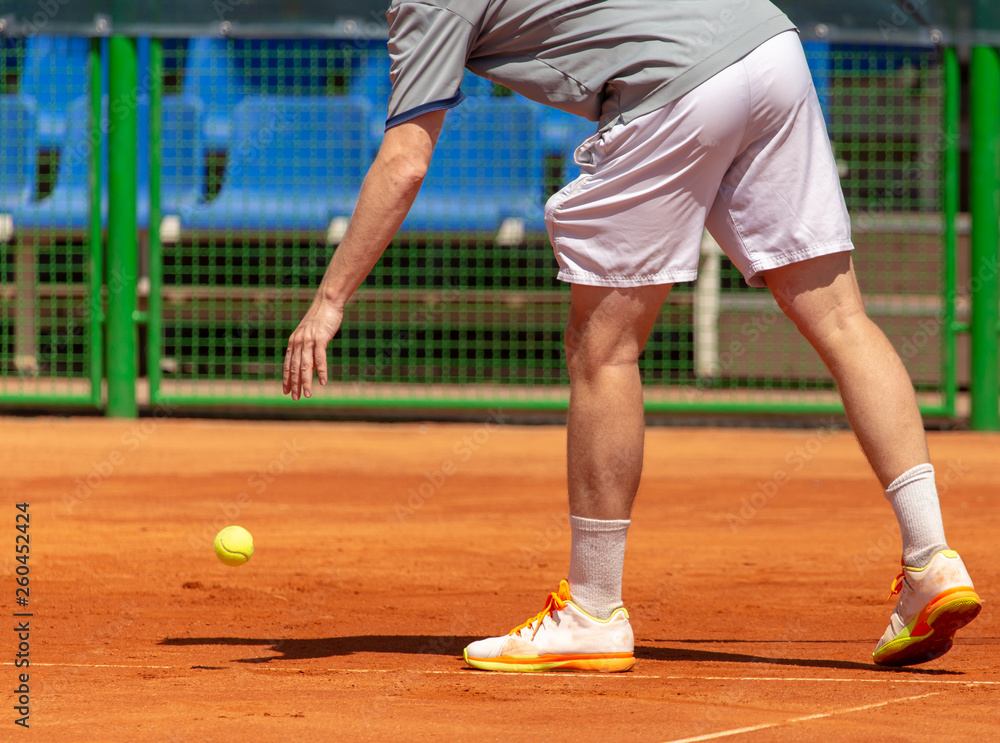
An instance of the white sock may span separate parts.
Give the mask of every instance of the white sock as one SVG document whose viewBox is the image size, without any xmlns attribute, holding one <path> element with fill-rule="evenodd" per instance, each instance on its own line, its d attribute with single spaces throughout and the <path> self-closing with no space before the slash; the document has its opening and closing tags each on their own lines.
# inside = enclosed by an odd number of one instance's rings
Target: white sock
<svg viewBox="0 0 1000 743">
<path fill-rule="evenodd" d="M 886 490 L 886 495 L 896 515 L 902 535 L 904 564 L 909 567 L 924 567 L 938 550 L 948 549 L 946 541 L 934 475 L 934 467 L 929 464 L 921 464 L 907 471 L 891 483 Z"/>
<path fill-rule="evenodd" d="M 598 619 L 608 619 L 616 609 L 622 606 L 621 591 L 626 537 L 631 520 L 597 520 L 570 515 L 572 537 L 570 566 L 568 580 L 572 600 L 582 609 Z"/>
</svg>

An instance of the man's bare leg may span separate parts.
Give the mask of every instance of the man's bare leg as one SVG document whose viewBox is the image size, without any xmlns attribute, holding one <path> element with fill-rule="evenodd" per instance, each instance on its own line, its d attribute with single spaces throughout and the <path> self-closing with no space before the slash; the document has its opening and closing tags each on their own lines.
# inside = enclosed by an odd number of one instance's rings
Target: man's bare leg
<svg viewBox="0 0 1000 743">
<path fill-rule="evenodd" d="M 860 444 L 883 486 L 898 520 L 902 534 L 904 569 L 891 588 L 900 597 L 884 633 L 872 654 L 875 664 L 901 666 L 917 664 L 938 658 L 952 647 L 954 633 L 972 621 L 981 611 L 981 601 L 958 553 L 948 549 L 923 427 L 913 388 L 903 364 L 886 338 L 864 312 L 849 254 L 838 254 L 798 263 L 767 272 L 765 278 L 780 306 L 815 347 L 835 377 L 850 420 Z"/>
<path fill-rule="evenodd" d="M 915 466 L 929 461 L 926 437 L 911 381 L 900 359 L 884 334 L 867 316 L 856 280 L 849 253 L 836 253 L 765 272 L 767 284 L 779 305 L 818 352 L 836 380 L 848 417 L 863 450 L 882 485 L 886 487 L 901 474 Z"/>
<path fill-rule="evenodd" d="M 643 462 L 644 414 L 638 359 L 671 285 L 613 289 L 576 285 L 572 286 L 572 306 L 566 334 L 566 349 L 571 388 L 567 438 L 567 465 L 572 541 L 569 586 L 574 599 L 584 610 L 604 620 L 621 604 L 621 585 L 625 543 L 631 509 L 639 484 Z"/>
<path fill-rule="evenodd" d="M 905 563 L 920 568 L 938 551 L 947 547 L 925 434 L 912 383 L 898 355 L 880 329 L 868 318 L 863 305 L 849 253 L 840 253 L 796 263 L 766 272 L 765 279 L 779 305 L 818 352 L 836 379 L 851 425 L 866 456 L 886 492 L 901 527 Z"/>
<path fill-rule="evenodd" d="M 582 517 L 598 519 L 628 519 L 638 486 L 642 467 L 644 428 L 643 401 L 638 359 L 671 285 L 613 289 L 573 284 L 571 310 L 566 333 L 566 351 L 571 387 L 567 437 L 569 495 L 571 512 Z"/>
</svg>

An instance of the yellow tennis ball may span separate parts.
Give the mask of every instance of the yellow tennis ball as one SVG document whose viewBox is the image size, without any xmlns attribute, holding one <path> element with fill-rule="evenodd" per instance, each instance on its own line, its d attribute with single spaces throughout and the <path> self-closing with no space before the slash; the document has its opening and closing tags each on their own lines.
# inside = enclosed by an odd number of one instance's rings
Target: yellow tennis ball
<svg viewBox="0 0 1000 743">
<path fill-rule="evenodd" d="M 215 552 L 221 562 L 229 566 L 240 566 L 247 562 L 253 554 L 254 549 L 252 536 L 247 530 L 239 526 L 228 526 L 220 531 L 214 541 Z"/>
</svg>

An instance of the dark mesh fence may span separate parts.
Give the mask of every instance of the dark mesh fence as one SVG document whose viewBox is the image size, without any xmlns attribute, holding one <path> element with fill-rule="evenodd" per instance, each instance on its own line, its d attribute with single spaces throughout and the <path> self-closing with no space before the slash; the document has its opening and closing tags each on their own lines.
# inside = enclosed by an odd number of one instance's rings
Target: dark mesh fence
<svg viewBox="0 0 1000 743">
<path fill-rule="evenodd" d="M 335 247 L 342 239 L 365 172 L 381 141 L 389 82 L 384 40 L 228 38 L 164 39 L 162 64 L 150 65 L 150 40 L 139 39 L 139 88 L 133 102 L 105 101 L 105 116 L 115 116 L 117 105 L 135 105 L 139 115 L 137 208 L 142 258 L 141 298 L 157 312 L 141 368 L 152 380 L 152 400 L 216 404 L 272 404 L 281 400 L 278 378 L 286 340 L 306 308 Z M 562 408 L 567 394 L 562 348 L 568 289 L 558 283 L 542 217 L 546 198 L 580 172 L 571 155 L 595 125 L 537 105 L 468 74 L 462 88 L 469 99 L 449 113 L 425 186 L 401 231 L 348 308 L 342 331 L 330 349 L 332 386 L 310 404 L 472 406 L 501 403 Z M 96 219 L 94 143 L 101 142 L 88 87 L 89 40 L 38 36 L 22 40 L 4 39 L 0 61 L 0 288 L 2 292 L 0 395 L 14 400 L 30 394 L 93 394 L 100 353 L 96 283 L 128 279 L 95 275 L 104 216 Z M 856 262 L 871 314 L 897 344 L 929 407 L 939 405 L 954 364 L 947 350 L 943 183 L 945 89 L 941 59 L 935 49 L 808 42 L 807 52 L 855 226 Z M 837 406 L 830 376 L 763 290 L 751 290 L 708 238 L 698 282 L 675 287 L 641 361 L 650 408 L 800 410 Z M 148 136 L 152 80 L 163 84 L 157 138 Z M 159 160 L 159 208 L 150 200 L 151 164 Z"/>
<path fill-rule="evenodd" d="M 94 110 L 90 84 L 90 39 L 35 36 L 25 39 L 3 38 L 0 48 L 0 308 L 0 399 L 23 401 L 58 399 L 67 402 L 91 402 L 100 397 L 100 364 L 95 329 L 100 312 L 94 254 L 99 252 L 100 229 L 92 198 L 95 146 Z"/>
</svg>

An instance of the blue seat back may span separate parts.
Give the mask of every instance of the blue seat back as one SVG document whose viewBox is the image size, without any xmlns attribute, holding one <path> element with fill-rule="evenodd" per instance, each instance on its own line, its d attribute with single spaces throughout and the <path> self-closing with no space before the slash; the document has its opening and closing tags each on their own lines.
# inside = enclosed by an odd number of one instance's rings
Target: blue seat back
<svg viewBox="0 0 1000 743">
<path fill-rule="evenodd" d="M 559 158 L 563 182 L 567 182 L 581 175 L 581 167 L 575 164 L 574 157 L 575 151 L 583 141 L 595 133 L 599 123 L 547 106 L 542 112 L 542 137 L 546 155 Z"/>
<path fill-rule="evenodd" d="M 244 92 L 256 95 L 302 95 L 313 96 L 326 94 L 330 76 L 345 74 L 348 59 L 340 43 L 329 39 L 290 39 L 268 38 L 264 39 L 234 39 L 229 47 L 232 55 L 232 69 L 237 78 L 237 83 L 244 85 Z"/>
<path fill-rule="evenodd" d="M 38 144 L 42 147 L 59 147 L 66 130 L 67 113 L 71 102 L 87 94 L 89 81 L 88 64 L 90 39 L 78 37 L 56 37 L 39 35 L 28 38 L 25 43 L 25 56 L 20 83 L 20 92 L 35 99 L 38 111 Z"/>
<path fill-rule="evenodd" d="M 815 88 L 828 126 L 831 120 L 831 116 L 829 108 L 830 100 L 832 64 L 831 57 L 831 43 L 822 41 L 811 40 L 802 42 Z"/>
<path fill-rule="evenodd" d="M 68 107 L 66 135 L 60 155 L 55 185 L 49 198 L 53 198 L 68 191 L 81 191 L 89 194 L 90 165 L 94 147 L 89 98 L 82 98 L 72 102 Z M 101 135 L 100 140 L 103 173 L 107 174 L 107 136 Z M 106 175 L 102 182 L 102 191 L 106 193 L 108 181 Z M 107 117 L 107 99 L 105 98 L 102 116 Z M 107 130 L 106 121 L 101 123 L 103 132 Z"/>
<path fill-rule="evenodd" d="M 1 95 L 0 100 L 0 212 L 31 200 L 35 190 L 36 156 L 36 109 L 34 99 L 29 96 Z"/>
<path fill-rule="evenodd" d="M 202 196 L 204 185 L 204 165 L 202 130 L 204 104 L 197 98 L 166 95 L 162 98 L 161 117 L 161 176 L 160 180 L 161 214 L 175 213 L 181 204 L 193 203 Z M 138 99 L 138 131 L 137 214 L 139 227 L 144 229 L 149 227 L 149 196 L 150 180 L 149 93 L 144 89 Z M 138 60 L 140 81 L 148 78 L 150 55 L 150 42 L 148 38 L 138 38 Z"/>
<path fill-rule="evenodd" d="M 541 193 L 544 171 L 540 138 L 540 106 L 515 97 L 480 97 L 466 101 L 450 112 L 437 144 L 423 190 L 434 193 L 475 194 L 487 197 L 511 197 L 520 199 L 529 194 Z"/>
<path fill-rule="evenodd" d="M 223 188 L 260 192 L 264 198 L 274 195 L 302 197 L 357 190 L 370 163 L 373 146 L 370 133 L 371 106 L 363 101 L 346 97 L 264 96 L 245 99 L 234 111 L 231 143 Z"/>
<path fill-rule="evenodd" d="M 229 42 L 223 39 L 205 38 L 196 38 L 191 40 L 187 55 L 181 95 L 199 100 L 203 105 L 205 112 L 205 132 L 206 144 L 211 147 L 224 147 L 229 137 L 232 111 L 245 96 L 244 83 L 236 68 L 229 46 Z"/>
<path fill-rule="evenodd" d="M 160 194 L 161 214 L 174 214 L 182 205 L 194 203 L 200 199 L 204 190 L 204 162 L 201 132 L 203 107 L 200 101 L 193 99 L 185 99 L 175 95 L 163 96 L 161 109 L 160 160 L 161 165 Z M 149 139 L 140 123 L 137 189 L 139 227 L 144 228 L 149 227 L 150 147 Z"/>
<path fill-rule="evenodd" d="M 357 50 L 347 86 L 349 95 L 363 98 L 374 105 L 382 107 L 383 113 L 391 90 L 391 84 L 389 75 L 390 67 L 390 60 L 384 44 L 376 46 L 371 46 Z"/>
<path fill-rule="evenodd" d="M 465 69 L 460 88 L 463 93 L 468 97 L 479 96 L 492 96 L 496 87 L 493 82 L 475 74 Z"/>
<path fill-rule="evenodd" d="M 18 76 L 23 65 L 24 47 L 24 40 L 20 38 L 14 38 L 4 35 L 0 35 L 0 70 L 5 77 Z M 6 81 L 0 80 L 0 90 L 6 85 Z"/>
<path fill-rule="evenodd" d="M 196 201 L 201 197 L 204 187 L 204 162 L 202 156 L 201 124 L 203 109 L 201 102 L 182 99 L 176 96 L 167 96 L 163 98 L 161 138 L 161 205 L 170 210 L 178 203 Z"/>
</svg>

